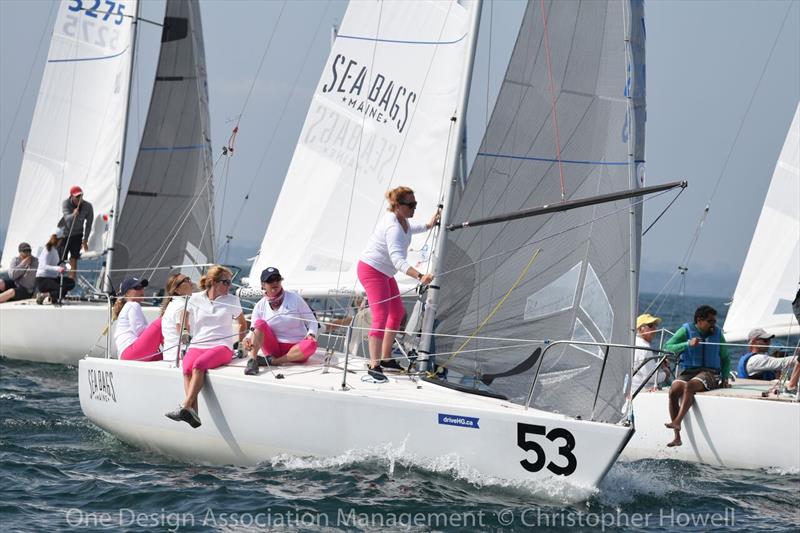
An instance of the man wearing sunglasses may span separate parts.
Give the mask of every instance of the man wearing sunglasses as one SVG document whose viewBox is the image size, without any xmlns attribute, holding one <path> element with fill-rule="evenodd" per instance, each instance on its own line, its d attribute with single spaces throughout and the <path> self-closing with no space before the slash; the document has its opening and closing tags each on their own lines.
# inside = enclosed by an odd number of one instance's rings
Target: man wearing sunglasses
<svg viewBox="0 0 800 533">
<path fill-rule="evenodd" d="M 91 233 L 94 217 L 93 208 L 90 202 L 83 199 L 83 192 L 80 186 L 75 185 L 70 190 L 70 196 L 62 202 L 63 219 L 58 223 L 64 230 L 66 235 L 59 253 L 61 261 L 66 259 L 68 253 L 70 268 L 69 276 L 74 280 L 77 273 L 77 262 L 81 255 L 81 250 L 88 251 L 88 238 Z"/>
</svg>

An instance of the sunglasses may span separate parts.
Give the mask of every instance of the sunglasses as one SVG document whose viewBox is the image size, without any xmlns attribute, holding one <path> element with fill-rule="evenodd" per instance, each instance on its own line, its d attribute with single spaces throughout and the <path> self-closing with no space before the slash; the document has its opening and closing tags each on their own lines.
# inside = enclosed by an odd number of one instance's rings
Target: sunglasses
<svg viewBox="0 0 800 533">
<path fill-rule="evenodd" d="M 222 280 L 218 280 L 217 283 L 220 283 L 226 286 L 230 286 L 232 282 L 232 280 L 230 279 L 220 279 Z"/>
<path fill-rule="evenodd" d="M 188 277 L 183 279 L 176 285 L 178 286 L 182 285 L 184 283 L 189 282 L 192 280 Z"/>
<path fill-rule="evenodd" d="M 408 207 L 412 209 L 415 209 L 417 206 L 417 201 L 412 201 L 414 202 L 398 202 L 399 205 L 403 205 Z"/>
</svg>

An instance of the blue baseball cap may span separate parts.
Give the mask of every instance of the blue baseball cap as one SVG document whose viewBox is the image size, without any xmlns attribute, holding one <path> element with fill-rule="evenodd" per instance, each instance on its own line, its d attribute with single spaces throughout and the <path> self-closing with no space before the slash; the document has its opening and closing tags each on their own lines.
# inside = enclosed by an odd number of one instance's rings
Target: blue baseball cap
<svg viewBox="0 0 800 533">
<path fill-rule="evenodd" d="M 148 280 L 144 278 L 140 280 L 139 278 L 133 277 L 128 277 L 123 280 L 118 294 L 121 296 L 124 296 L 128 290 L 135 289 L 140 289 L 148 286 Z"/>
<path fill-rule="evenodd" d="M 267 283 L 277 281 L 279 281 L 283 279 L 278 269 L 274 267 L 268 267 L 262 271 L 260 278 L 262 283 Z"/>
</svg>

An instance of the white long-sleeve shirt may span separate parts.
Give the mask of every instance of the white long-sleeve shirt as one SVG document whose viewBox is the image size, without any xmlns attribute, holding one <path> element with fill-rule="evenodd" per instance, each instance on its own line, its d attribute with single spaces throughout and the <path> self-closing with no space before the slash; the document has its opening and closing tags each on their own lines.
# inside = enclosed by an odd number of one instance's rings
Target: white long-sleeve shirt
<svg viewBox="0 0 800 533">
<path fill-rule="evenodd" d="M 125 349 L 135 342 L 147 326 L 147 321 L 143 313 L 141 306 L 138 302 L 128 301 L 123 306 L 118 317 L 114 337 L 118 356 L 121 356 Z"/>
<path fill-rule="evenodd" d="M 185 300 L 189 296 L 174 296 L 168 305 L 163 315 L 161 324 L 163 340 L 163 350 L 162 352 L 164 361 L 176 361 L 180 346 L 180 336 L 178 331 L 181 321 L 181 316 L 185 307 Z"/>
<path fill-rule="evenodd" d="M 411 266 L 407 261 L 407 255 L 413 234 L 425 232 L 428 228 L 425 223 L 419 224 L 413 224 L 407 219 L 409 228 L 406 232 L 393 212 L 388 212 L 381 220 L 375 230 L 366 248 L 362 254 L 360 260 L 386 275 L 392 277 L 398 272 L 406 273 Z"/>
<path fill-rule="evenodd" d="M 60 272 L 58 249 L 54 246 L 48 251 L 46 247 L 41 248 L 37 256 L 38 262 L 36 277 L 51 278 L 57 278 Z"/>
<path fill-rule="evenodd" d="M 218 346 L 226 346 L 232 349 L 237 336 L 233 329 L 233 321 L 243 314 L 239 297 L 229 294 L 220 296 L 213 300 L 209 299 L 205 290 L 191 295 L 188 302 L 187 311 L 189 315 L 190 330 L 192 337 L 190 348 L 210 348 Z"/>
<path fill-rule="evenodd" d="M 251 318 L 251 324 L 259 319 L 264 320 L 275 334 L 278 341 L 282 343 L 297 343 L 302 341 L 309 332 L 316 337 L 318 330 L 318 323 L 316 318 L 309 306 L 301 296 L 295 292 L 285 291 L 283 301 L 278 309 L 272 310 L 266 297 L 258 301 L 255 306 Z"/>
</svg>

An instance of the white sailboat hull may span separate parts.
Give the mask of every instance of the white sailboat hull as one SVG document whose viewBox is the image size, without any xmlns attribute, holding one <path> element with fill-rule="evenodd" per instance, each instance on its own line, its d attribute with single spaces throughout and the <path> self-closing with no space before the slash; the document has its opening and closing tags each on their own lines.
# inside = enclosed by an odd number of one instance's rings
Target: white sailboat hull
<svg viewBox="0 0 800 533">
<path fill-rule="evenodd" d="M 60 307 L 49 305 L 37 305 L 34 299 L 0 304 L 0 354 L 9 358 L 48 363 L 67 364 L 75 364 L 89 353 L 105 353 L 106 339 L 104 332 L 109 320 L 108 304 L 82 302 L 76 303 L 66 302 Z M 158 316 L 159 310 L 154 307 L 143 307 L 145 315 L 149 321 Z M 112 354 L 115 351 L 112 343 Z"/>
<path fill-rule="evenodd" d="M 751 469 L 772 468 L 795 472 L 800 470 L 800 403 L 784 400 L 760 398 L 759 386 L 765 390 L 769 387 L 750 380 L 738 380 L 732 389 L 726 389 L 721 395 L 705 393 L 695 395 L 695 401 L 684 420 L 682 430 L 682 446 L 670 448 L 665 446 L 673 437 L 672 430 L 665 428 L 664 423 L 668 421 L 668 398 L 665 391 L 640 393 L 634 400 L 636 433 L 622 454 L 623 459 L 640 459 L 644 458 L 675 459 L 726 467 Z"/>
<path fill-rule="evenodd" d="M 452 461 L 453 468 L 464 468 L 492 478 L 517 482 L 546 482 L 556 477 L 580 489 L 582 498 L 597 485 L 620 453 L 633 428 L 579 420 L 523 407 L 501 400 L 468 394 L 402 376 L 381 385 L 362 381 L 364 370 L 348 375 L 348 390 L 341 390 L 342 372 L 335 369 L 323 374 L 322 365 L 275 369 L 286 377 L 281 380 L 263 369 L 259 376 L 244 376 L 244 361 L 210 371 L 198 403 L 202 426 L 196 429 L 163 416 L 183 398 L 182 373 L 166 362 L 144 363 L 87 357 L 79 362 L 79 388 L 82 411 L 94 423 L 128 443 L 185 461 L 209 464 L 253 465 L 281 455 L 329 457 L 352 452 L 388 448 L 400 456 L 425 463 L 431 460 Z M 541 448 L 543 463 L 535 473 L 525 469 L 520 461 L 537 462 L 536 446 Z M 565 477 L 557 476 L 549 469 L 568 466 L 573 455 L 575 470 Z M 574 450 L 565 449 L 567 437 L 554 436 L 553 430 L 560 428 L 554 435 L 569 433 L 574 440 Z"/>
</svg>

